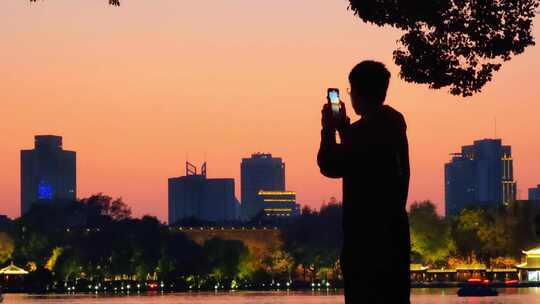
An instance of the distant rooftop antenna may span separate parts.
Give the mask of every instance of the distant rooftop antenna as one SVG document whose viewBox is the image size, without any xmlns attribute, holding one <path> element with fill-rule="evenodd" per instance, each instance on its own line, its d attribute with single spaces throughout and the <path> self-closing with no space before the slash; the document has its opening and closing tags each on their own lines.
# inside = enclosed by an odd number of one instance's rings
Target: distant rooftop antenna
<svg viewBox="0 0 540 304">
<path fill-rule="evenodd" d="M 203 175 L 206 179 L 207 173 L 207 161 L 206 163 L 207 157 L 207 155 L 208 153 L 206 149 L 204 152 L 204 161 L 202 165 L 201 166 L 201 175 Z"/>
<path fill-rule="evenodd" d="M 206 161 L 202 164 L 201 169 L 201 175 L 206 178 L 207 174 L 207 165 Z"/>
<path fill-rule="evenodd" d="M 186 165 L 185 168 L 186 172 L 186 176 L 195 175 L 197 175 L 197 171 L 196 167 L 192 164 L 190 162 L 186 161 Z"/>
</svg>

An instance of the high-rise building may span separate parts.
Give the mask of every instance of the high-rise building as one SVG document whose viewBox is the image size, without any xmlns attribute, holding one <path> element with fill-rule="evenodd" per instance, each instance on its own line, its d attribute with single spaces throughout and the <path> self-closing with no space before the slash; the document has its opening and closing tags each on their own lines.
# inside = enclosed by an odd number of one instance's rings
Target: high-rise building
<svg viewBox="0 0 540 304">
<path fill-rule="evenodd" d="M 540 201 L 540 185 L 538 185 L 534 188 L 529 188 L 528 191 L 528 200 L 536 200 Z"/>
<path fill-rule="evenodd" d="M 33 150 L 21 150 L 21 216 L 29 211 L 33 203 L 39 200 L 76 200 L 76 153 L 72 151 L 63 150 L 62 145 L 62 137 L 51 135 L 39 135 L 35 137 L 35 146 Z"/>
<path fill-rule="evenodd" d="M 463 146 L 460 153 L 454 153 L 450 162 L 445 165 L 445 207 L 447 216 L 456 215 L 464 208 L 469 207 L 495 207 L 508 204 L 508 203 L 516 200 L 516 184 L 513 178 L 513 163 L 511 147 L 502 145 L 501 139 L 485 139 L 474 141 L 474 145 Z"/>
<path fill-rule="evenodd" d="M 242 220 L 249 220 L 253 218 L 263 211 L 263 206 L 259 203 L 258 196 L 259 191 L 285 191 L 285 165 L 281 158 L 274 158 L 271 154 L 255 153 L 249 158 L 243 158 L 241 164 L 241 198 Z"/>
<path fill-rule="evenodd" d="M 169 224 L 174 224 L 180 220 L 191 219 L 210 222 L 220 222 L 237 220 L 239 213 L 239 203 L 235 196 L 235 190 L 234 179 L 230 178 L 207 178 L 206 173 L 206 164 L 203 164 L 200 174 L 197 174 L 196 168 L 189 163 L 186 163 L 186 175 L 181 177 L 169 178 L 168 183 L 168 216 Z"/>
<path fill-rule="evenodd" d="M 296 202 L 296 193 L 292 191 L 262 191 L 262 190 L 258 192 L 257 199 L 257 203 L 263 207 L 264 215 L 268 218 L 290 218 L 295 217 L 300 215 L 300 206 Z"/>
</svg>

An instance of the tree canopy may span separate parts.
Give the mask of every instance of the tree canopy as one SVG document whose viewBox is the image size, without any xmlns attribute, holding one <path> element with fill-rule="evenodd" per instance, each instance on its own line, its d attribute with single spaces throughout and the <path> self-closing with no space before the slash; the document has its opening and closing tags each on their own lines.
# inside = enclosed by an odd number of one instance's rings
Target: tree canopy
<svg viewBox="0 0 540 304">
<path fill-rule="evenodd" d="M 30 291 L 54 290 L 63 292 L 66 286 L 78 284 L 78 290 L 90 291 L 91 285 L 111 288 L 119 282 L 143 284 L 148 281 L 162 281 L 166 289 L 173 290 L 238 288 L 260 288 L 261 284 L 288 283 L 306 287 L 316 280 L 330 280 L 332 285 L 340 284 L 340 254 L 342 243 L 342 204 L 334 200 L 317 211 L 305 206 L 300 216 L 280 226 L 280 238 L 283 243 L 269 249 L 261 255 L 250 252 L 249 239 L 233 239 L 229 233 L 221 234 L 212 232 L 212 238 L 199 242 L 181 229 L 166 226 L 154 217 L 132 218 L 126 204 L 120 199 L 114 199 L 106 195 L 98 194 L 78 201 L 52 201 L 35 203 L 27 214 L 0 228 L 0 268 L 11 261 L 29 270 L 28 281 Z M 514 267 L 522 255 L 522 251 L 538 246 L 539 239 L 535 234 L 540 216 L 540 204 L 530 201 L 516 201 L 498 209 L 480 208 L 464 209 L 457 215 L 444 218 L 437 214 L 434 203 L 426 201 L 412 203 L 409 213 L 412 254 L 412 262 L 432 267 L 453 267 L 466 263 L 484 263 L 489 267 Z M 365 250 L 378 250 L 372 246 L 365 246 Z M 363 236 L 359 234 L 358 241 L 364 242 Z M 379 216 L 389 216 L 383 211 Z"/>
<path fill-rule="evenodd" d="M 14 242 L 12 238 L 6 233 L 4 232 L 0 232 L 0 264 L 4 264 L 11 256 L 14 250 Z"/>
<path fill-rule="evenodd" d="M 419 263 L 437 264 L 444 263 L 454 250 L 455 246 L 451 233 L 451 226 L 448 220 L 443 218 L 436 213 L 435 205 L 428 200 L 423 202 L 415 202 L 411 205 L 409 213 L 411 244 L 411 256 L 413 261 Z"/>
<path fill-rule="evenodd" d="M 510 60 L 513 56 L 523 53 L 526 47 L 534 45 L 534 39 L 531 33 L 533 21 L 540 0 L 434 0 L 428 1 L 412 0 L 379 0 L 375 1 L 357 0 L 350 0 L 350 9 L 363 21 L 381 26 L 387 25 L 406 31 L 398 42 L 398 47 L 393 53 L 395 63 L 401 68 L 400 75 L 405 81 L 429 85 L 433 89 L 448 87 L 452 94 L 466 97 L 481 91 L 482 87 L 493 78 L 493 73 L 501 68 L 503 62 Z"/>
</svg>

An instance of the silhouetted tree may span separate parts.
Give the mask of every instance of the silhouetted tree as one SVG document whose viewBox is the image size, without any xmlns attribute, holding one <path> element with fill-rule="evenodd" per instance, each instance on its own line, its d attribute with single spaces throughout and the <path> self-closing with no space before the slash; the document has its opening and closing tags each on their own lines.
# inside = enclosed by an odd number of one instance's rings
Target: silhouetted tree
<svg viewBox="0 0 540 304">
<path fill-rule="evenodd" d="M 212 238 L 204 243 L 203 248 L 206 255 L 211 276 L 218 282 L 225 280 L 231 280 L 235 278 L 239 271 L 239 269 L 243 259 L 249 255 L 249 251 L 242 241 L 234 240 L 225 240 L 218 238 Z"/>
<path fill-rule="evenodd" d="M 301 215 L 288 225 L 282 228 L 282 236 L 284 243 L 284 248 L 294 259 L 296 264 L 300 265 L 305 272 L 309 270 L 309 275 L 312 276 L 318 271 L 320 267 L 333 268 L 336 262 L 339 258 L 343 239 L 342 230 L 342 205 L 339 203 L 331 203 L 322 207 L 320 211 L 316 212 L 307 207 L 303 208 Z"/>
<path fill-rule="evenodd" d="M 526 250 L 537 246 L 540 239 L 540 235 L 537 234 L 537 229 L 539 229 L 539 224 L 538 219 L 540 219 L 540 203 L 533 201 L 515 201 L 509 203 L 504 216 L 509 221 L 512 226 L 512 234 L 511 238 L 513 251 L 509 252 L 514 256 L 518 257 L 521 256 L 521 250 Z"/>
<path fill-rule="evenodd" d="M 500 69 L 502 62 L 510 60 L 512 56 L 522 53 L 527 47 L 535 44 L 531 34 L 532 24 L 539 4 L 539 0 L 493 0 L 489 1 L 467 0 L 432 0 L 428 1 L 416 0 L 350 0 L 350 9 L 364 21 L 381 26 L 388 25 L 406 31 L 399 41 L 399 46 L 394 52 L 395 63 L 401 67 L 400 75 L 405 81 L 429 85 L 433 89 L 449 87 L 452 94 L 466 96 L 479 92 L 486 83 L 491 80 L 494 72 Z"/>
<path fill-rule="evenodd" d="M 113 199 L 112 197 L 98 193 L 87 198 L 81 199 L 80 202 L 86 206 L 88 210 L 89 215 L 97 217 L 101 216 L 109 218 L 116 221 L 123 220 L 130 218 L 131 214 L 131 209 L 123 202 L 121 198 Z"/>
<path fill-rule="evenodd" d="M 179 233 L 170 233 L 168 229 L 162 230 L 161 255 L 158 265 L 158 272 L 162 280 L 173 281 L 179 277 L 193 275 L 200 275 L 204 274 L 204 268 L 206 261 L 203 250 L 200 246 L 183 234 Z"/>
</svg>

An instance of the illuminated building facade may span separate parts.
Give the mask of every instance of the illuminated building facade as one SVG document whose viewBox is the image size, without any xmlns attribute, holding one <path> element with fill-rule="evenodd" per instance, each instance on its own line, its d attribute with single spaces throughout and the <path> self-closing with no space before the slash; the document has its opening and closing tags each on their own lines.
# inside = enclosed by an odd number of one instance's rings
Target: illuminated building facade
<svg viewBox="0 0 540 304">
<path fill-rule="evenodd" d="M 529 188 L 528 191 L 528 200 L 531 200 L 540 201 L 540 185 L 538 185 L 534 188 Z"/>
<path fill-rule="evenodd" d="M 296 193 L 291 191 L 262 191 L 262 190 L 258 192 L 257 200 L 257 204 L 262 206 L 264 213 L 265 217 L 278 218 L 288 218 L 294 217 L 300 215 L 300 208 L 296 201 Z"/>
<path fill-rule="evenodd" d="M 234 179 L 230 178 L 207 178 L 206 173 L 206 164 L 203 164 L 201 173 L 197 174 L 195 167 L 189 163 L 186 163 L 186 175 L 181 177 L 168 178 L 168 216 L 169 224 L 173 224 L 181 220 L 192 219 L 209 222 L 224 222 L 237 220 L 239 215 L 239 203 L 235 196 L 235 188 Z"/>
<path fill-rule="evenodd" d="M 272 154 L 256 153 L 249 158 L 243 158 L 241 164 L 241 196 L 242 220 L 249 220 L 260 214 L 264 208 L 258 198 L 259 191 L 285 191 L 285 165 L 281 158 L 272 157 Z"/>
<path fill-rule="evenodd" d="M 63 150 L 62 143 L 62 137 L 51 135 L 39 135 L 35 137 L 35 147 L 31 150 L 21 150 L 21 216 L 29 211 L 33 203 L 37 201 L 64 200 L 76 200 L 76 152 Z"/>
<path fill-rule="evenodd" d="M 513 178 L 513 163 L 511 147 L 502 145 L 501 139 L 486 139 L 474 141 L 474 145 L 463 146 L 460 153 L 455 153 L 449 163 L 445 164 L 445 207 L 447 216 L 457 215 L 463 209 L 469 206 L 474 207 L 495 207 L 507 204 L 516 200 L 516 183 Z"/>
</svg>

